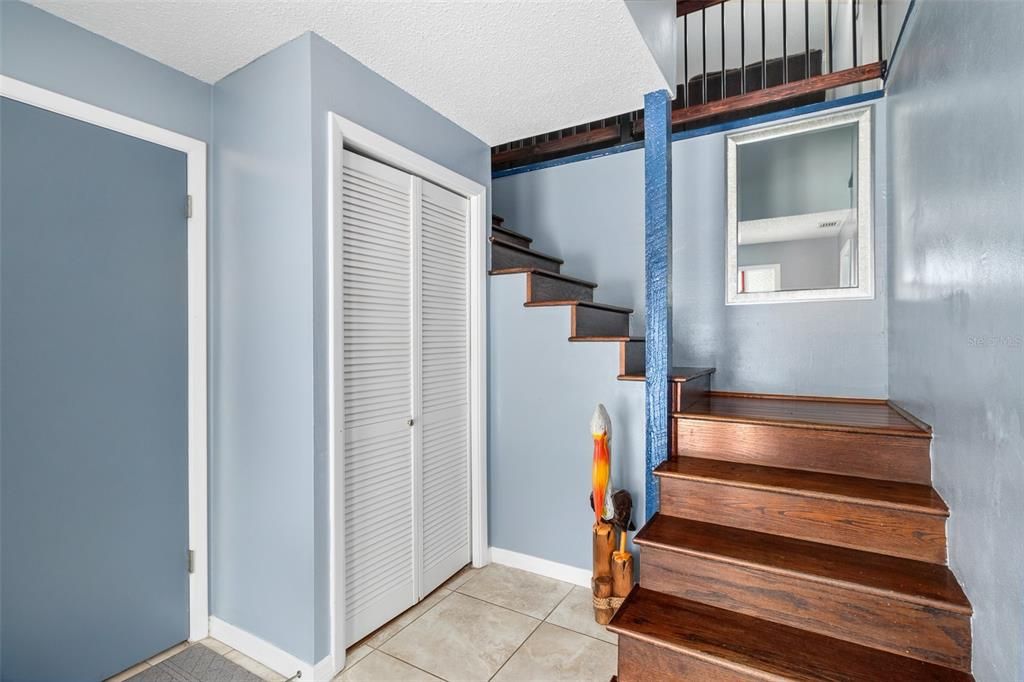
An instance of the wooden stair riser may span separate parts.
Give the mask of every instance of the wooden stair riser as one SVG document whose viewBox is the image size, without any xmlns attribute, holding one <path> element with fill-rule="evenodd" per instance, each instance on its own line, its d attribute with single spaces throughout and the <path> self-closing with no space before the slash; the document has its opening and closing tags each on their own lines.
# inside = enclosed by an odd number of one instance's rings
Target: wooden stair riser
<svg viewBox="0 0 1024 682">
<path fill-rule="evenodd" d="M 560 272 L 560 265 L 558 261 L 538 253 L 525 252 L 509 246 L 498 241 L 491 241 L 491 269 L 498 269 L 524 267 L 534 267 L 557 273 Z"/>
<path fill-rule="evenodd" d="M 497 237 L 504 241 L 529 249 L 533 239 L 528 238 L 513 231 L 505 229 L 497 225 L 492 225 L 492 235 Z"/>
<path fill-rule="evenodd" d="M 583 306 L 572 306 L 571 336 L 628 336 L 629 330 L 629 317 L 628 313 Z"/>
<path fill-rule="evenodd" d="M 630 341 L 620 343 L 620 360 L 619 375 L 645 375 L 646 360 L 645 351 L 646 346 L 645 341 Z"/>
<path fill-rule="evenodd" d="M 925 661 L 966 671 L 970 667 L 971 615 L 875 592 L 860 590 L 845 584 L 809 580 L 763 567 L 745 565 L 706 556 L 668 550 L 642 544 L 641 581 L 645 588 L 741 613 Z"/>
<path fill-rule="evenodd" d="M 766 678 L 737 670 L 663 647 L 649 643 L 641 639 L 620 635 L 618 649 L 618 682 L 651 682 L 665 680 L 690 680 L 704 682 L 748 682 L 762 681 Z"/>
<path fill-rule="evenodd" d="M 945 516 L 883 506 L 866 499 L 858 501 L 807 496 L 788 491 L 777 491 L 742 487 L 724 482 L 711 482 L 660 476 L 661 512 L 673 516 L 857 549 L 939 564 L 946 562 Z"/>
<path fill-rule="evenodd" d="M 835 430 L 679 417 L 674 417 L 674 426 L 678 455 L 705 458 L 882 480 L 907 482 L 929 485 L 931 481 L 930 456 L 930 439 L 926 438 Z"/>
<path fill-rule="evenodd" d="M 593 301 L 593 287 L 588 286 L 575 282 L 548 276 L 534 272 L 527 275 L 527 301 L 531 302 L 564 300 Z"/>
</svg>

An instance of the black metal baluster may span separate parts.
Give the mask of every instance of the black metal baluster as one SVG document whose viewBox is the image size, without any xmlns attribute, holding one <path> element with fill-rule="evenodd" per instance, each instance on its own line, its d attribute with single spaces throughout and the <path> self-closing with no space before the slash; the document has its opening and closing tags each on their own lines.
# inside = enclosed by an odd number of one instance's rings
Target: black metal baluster
<svg viewBox="0 0 1024 682">
<path fill-rule="evenodd" d="M 884 59 L 883 54 L 883 17 L 882 0 L 877 0 L 876 17 L 877 15 L 877 40 L 878 50 L 877 61 L 881 63 Z"/>
<path fill-rule="evenodd" d="M 723 101 L 726 97 L 726 56 L 725 33 L 725 2 L 720 5 L 720 29 L 721 51 L 721 72 L 720 81 L 721 98 Z"/>
<path fill-rule="evenodd" d="M 809 35 L 809 0 L 804 0 L 805 7 L 804 10 L 805 40 L 805 67 L 804 78 L 810 78 L 810 58 Z"/>
<path fill-rule="evenodd" d="M 688 93 L 689 93 L 688 50 L 688 15 L 684 15 L 684 42 L 683 46 L 684 56 L 684 107 L 689 106 Z"/>
<path fill-rule="evenodd" d="M 708 99 L 707 76 L 706 57 L 707 59 L 706 40 L 706 9 L 701 9 L 702 33 L 702 89 L 703 87 L 702 103 L 707 103 Z"/>
<path fill-rule="evenodd" d="M 782 25 L 783 69 L 783 83 L 789 83 L 788 57 L 787 38 L 788 38 L 787 17 L 787 10 L 788 0 L 783 0 L 782 5 Z"/>
<path fill-rule="evenodd" d="M 746 94 L 746 76 L 745 53 L 745 15 L 744 0 L 740 0 L 741 16 L 741 94 Z"/>
<path fill-rule="evenodd" d="M 765 0 L 761 0 L 761 53 L 762 57 L 761 80 L 761 89 L 767 88 L 766 53 L 766 43 Z"/>
<path fill-rule="evenodd" d="M 826 18 L 827 32 L 827 46 L 829 69 L 829 73 L 834 72 L 833 51 L 833 39 L 832 16 L 832 0 L 827 0 L 827 14 Z"/>
<path fill-rule="evenodd" d="M 857 52 L 857 29 L 856 25 L 857 17 L 857 0 L 851 0 L 852 30 L 852 45 L 853 67 L 856 68 L 858 59 Z"/>
</svg>

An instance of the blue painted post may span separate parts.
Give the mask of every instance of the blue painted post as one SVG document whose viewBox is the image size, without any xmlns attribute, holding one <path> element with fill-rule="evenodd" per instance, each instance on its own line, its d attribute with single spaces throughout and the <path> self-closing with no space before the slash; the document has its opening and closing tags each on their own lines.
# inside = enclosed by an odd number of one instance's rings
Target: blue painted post
<svg viewBox="0 0 1024 682">
<path fill-rule="evenodd" d="M 648 520 L 659 508 L 658 483 L 652 471 L 668 456 L 669 414 L 668 409 L 672 322 L 671 307 L 672 204 L 671 199 L 671 101 L 667 90 L 645 94 L 644 103 L 645 147 L 645 258 L 646 368 L 645 395 L 646 441 L 645 506 Z"/>
</svg>

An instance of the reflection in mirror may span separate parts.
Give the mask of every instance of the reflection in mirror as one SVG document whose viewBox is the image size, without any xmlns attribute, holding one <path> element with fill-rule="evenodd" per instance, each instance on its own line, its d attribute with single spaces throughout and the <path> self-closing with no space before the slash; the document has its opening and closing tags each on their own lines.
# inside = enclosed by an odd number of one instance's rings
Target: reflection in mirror
<svg viewBox="0 0 1024 682">
<path fill-rule="evenodd" d="M 871 297 L 870 283 L 861 281 L 870 270 L 870 138 L 861 130 L 869 125 L 868 110 L 860 110 L 729 136 L 729 264 L 730 270 L 728 303 L 838 298 Z M 866 256 L 867 264 L 862 269 L 860 259 Z M 800 296 L 781 292 L 802 292 Z"/>
<path fill-rule="evenodd" d="M 846 126 L 743 145 L 738 152 L 738 183 L 739 217 L 737 242 L 740 291 L 769 291 L 836 288 L 842 286 L 856 286 L 856 277 L 849 263 L 841 265 L 841 253 L 848 258 L 856 249 L 856 125 Z M 842 284 L 840 274 L 844 269 L 847 282 Z"/>
</svg>

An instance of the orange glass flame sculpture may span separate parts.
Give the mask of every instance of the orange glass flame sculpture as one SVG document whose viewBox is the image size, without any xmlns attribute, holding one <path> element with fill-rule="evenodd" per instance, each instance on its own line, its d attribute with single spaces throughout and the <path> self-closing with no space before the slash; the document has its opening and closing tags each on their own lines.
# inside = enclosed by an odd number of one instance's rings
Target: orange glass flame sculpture
<svg viewBox="0 0 1024 682">
<path fill-rule="evenodd" d="M 610 497 L 611 489 L 610 475 L 611 471 L 611 455 L 610 450 L 611 428 L 611 420 L 603 404 L 598 404 L 591 420 L 591 433 L 594 445 L 593 453 L 592 476 L 593 495 L 592 500 L 595 516 L 595 525 L 605 523 L 604 514 L 606 510 L 611 511 Z"/>
</svg>

